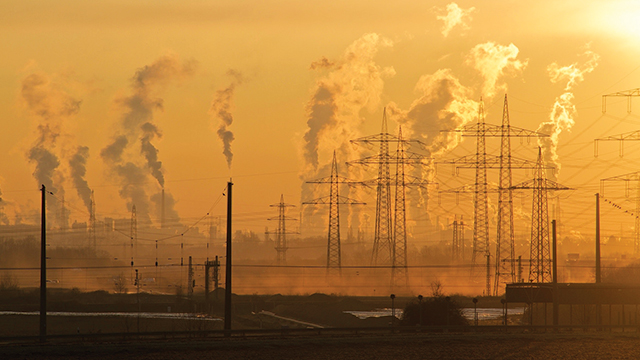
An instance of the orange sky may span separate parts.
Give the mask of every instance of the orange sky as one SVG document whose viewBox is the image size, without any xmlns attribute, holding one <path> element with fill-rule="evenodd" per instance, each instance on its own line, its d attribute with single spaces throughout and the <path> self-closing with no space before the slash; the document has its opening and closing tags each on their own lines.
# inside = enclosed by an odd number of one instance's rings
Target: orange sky
<svg viewBox="0 0 640 360">
<path fill-rule="evenodd" d="M 26 157 L 38 137 L 37 125 L 56 124 L 59 135 L 50 149 L 60 160 L 55 188 L 64 188 L 65 200 L 71 204 L 71 220 L 86 221 L 83 202 L 71 181 L 68 162 L 78 146 L 87 146 L 86 180 L 95 193 L 99 217 L 129 217 L 128 198 L 118 195 L 123 182 L 100 154 L 119 134 L 130 136 L 123 163 L 130 162 L 143 170 L 145 181 L 134 184 L 145 192 L 151 220 L 157 219 L 150 197 L 160 189 L 139 150 L 140 128 L 129 131 L 121 123 L 130 109 L 123 101 L 142 95 L 153 114 L 148 120 L 160 131 L 152 137 L 168 192 L 176 199 L 175 209 L 185 225 L 204 215 L 218 198 L 230 176 L 234 179 L 235 210 L 239 213 L 264 212 L 264 219 L 247 222 L 245 228 L 262 233 L 272 210 L 268 205 L 278 202 L 281 192 L 288 203 L 301 204 L 301 177 L 327 176 L 305 162 L 304 140 L 314 95 L 321 83 L 338 92 L 336 124 L 327 127 L 318 144 L 319 169 L 328 164 L 332 149 L 343 147 L 342 156 L 366 154 L 345 145 L 350 138 L 378 132 L 384 106 L 390 105 L 397 119 L 413 124 L 406 131 L 418 136 L 420 124 L 430 124 L 428 119 L 406 117 L 412 106 L 433 96 L 429 82 L 444 74 L 457 80 L 468 106 L 484 96 L 488 122 L 500 123 L 503 92 L 508 91 L 512 125 L 534 130 L 549 117 L 556 98 L 571 91 L 576 109 L 573 128 L 563 130 L 558 137 L 559 182 L 579 189 L 562 195 L 563 218 L 568 230 L 592 233 L 592 196 L 599 188 L 599 179 L 637 170 L 638 145 L 626 144 L 625 158 L 618 158 L 618 144 L 601 144 L 599 158 L 593 158 L 593 138 L 636 130 L 640 122 L 636 111 L 627 115 L 624 100 L 611 98 L 606 116 L 600 112 L 601 95 L 640 87 L 639 5 L 631 1 L 542 1 L 526 3 L 511 1 L 456 2 L 465 15 L 444 34 L 448 2 L 424 1 L 343 1 L 336 5 L 318 1 L 153 1 L 53 2 L 8 0 L 0 4 L 0 110 L 4 130 L 0 134 L 0 185 L 8 218 L 13 223 L 16 212 L 26 215 L 38 210 L 39 183 L 33 176 L 35 164 Z M 218 92 L 233 84 L 230 105 L 233 159 L 229 170 L 217 132 L 222 120 L 211 109 Z M 495 62 L 473 62 L 473 49 L 482 44 L 512 52 L 501 73 L 481 72 L 481 67 L 496 70 Z M 434 194 L 427 210 L 431 217 L 458 214 L 471 218 L 469 201 L 456 203 L 452 197 L 443 197 L 439 207 Z M 630 233 L 634 219 L 605 207 L 606 230 L 619 233 L 621 228 Z M 550 72 L 552 63 L 584 72 L 583 78 L 566 91 L 568 78 L 560 76 L 554 84 Z M 445 166 L 436 175 L 443 188 L 461 185 L 474 177 L 468 169 L 455 178 Z M 534 145 L 513 140 L 514 156 L 534 159 Z M 137 71 L 163 63 L 167 68 L 150 70 L 143 88 L 132 83 Z M 441 154 L 447 158 L 469 154 L 475 146 L 467 139 L 454 151 Z M 24 95 L 27 79 L 40 81 L 33 92 Z M 335 65 L 311 70 L 311 65 L 323 59 Z M 630 209 L 636 207 L 618 192 L 615 196 Z M 360 192 L 361 199 L 373 204 L 373 193 Z M 489 152 L 497 152 L 497 141 L 488 141 Z M 514 183 L 526 179 L 525 172 L 514 174 Z M 224 214 L 224 204 L 218 204 L 213 213 Z M 522 212 L 528 212 L 531 204 L 526 199 Z M 162 110 L 153 106 L 161 98 Z M 242 76 L 228 75 L 231 68 Z"/>
</svg>

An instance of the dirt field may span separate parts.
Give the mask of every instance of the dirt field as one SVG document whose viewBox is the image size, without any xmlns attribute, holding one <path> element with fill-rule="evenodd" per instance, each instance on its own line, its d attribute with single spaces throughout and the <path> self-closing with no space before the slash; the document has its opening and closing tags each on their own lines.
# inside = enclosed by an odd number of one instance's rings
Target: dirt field
<svg viewBox="0 0 640 360">
<path fill-rule="evenodd" d="M 433 334 L 380 336 L 372 337 L 309 338 L 242 340 L 238 339 L 198 341 L 91 344 L 27 346 L 10 346 L 0 347 L 0 359 L 149 359 L 195 360 L 204 359 L 353 359 L 518 359 L 640 359 L 640 333 L 621 334 L 574 334 L 568 335 L 536 334 Z"/>
</svg>

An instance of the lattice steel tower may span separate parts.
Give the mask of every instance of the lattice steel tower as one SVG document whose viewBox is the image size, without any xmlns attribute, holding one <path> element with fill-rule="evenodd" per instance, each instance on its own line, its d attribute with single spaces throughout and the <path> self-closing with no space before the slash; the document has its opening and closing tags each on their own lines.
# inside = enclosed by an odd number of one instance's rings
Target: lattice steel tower
<svg viewBox="0 0 640 360">
<path fill-rule="evenodd" d="M 354 205 L 362 205 L 365 204 L 339 195 L 339 184 L 353 184 L 354 182 L 342 177 L 338 175 L 338 170 L 335 150 L 332 161 L 330 177 L 307 182 L 307 183 L 326 184 L 330 184 L 330 193 L 328 197 L 321 198 L 302 203 L 305 204 L 329 204 L 329 210 L 328 238 L 327 249 L 327 261 L 326 265 L 328 273 L 333 272 L 341 273 L 341 254 L 340 231 L 340 226 L 339 205 L 343 204 Z"/>
<path fill-rule="evenodd" d="M 405 155 L 404 144 L 402 138 L 402 130 L 400 126 L 398 137 L 396 160 L 396 177 L 395 181 L 396 185 L 395 189 L 394 224 L 393 252 L 392 265 L 392 286 L 397 285 L 405 285 L 408 283 L 407 260 L 407 244 L 406 221 L 406 198 L 405 161 Z"/>
<path fill-rule="evenodd" d="M 96 231 L 96 222 L 95 211 L 96 213 L 95 204 L 94 192 L 92 189 L 90 199 L 90 206 L 89 229 L 89 238 L 91 242 L 93 249 L 95 250 L 97 246 Z"/>
<path fill-rule="evenodd" d="M 552 278 L 551 248 L 550 241 L 550 229 L 548 213 L 548 198 L 547 193 L 550 189 L 554 191 L 571 189 L 546 178 L 544 163 L 542 155 L 542 150 L 539 146 L 538 160 L 533 179 L 511 187 L 511 189 L 533 189 L 532 210 L 531 239 L 530 248 L 530 265 L 529 282 L 544 283 L 551 282 Z"/>
<path fill-rule="evenodd" d="M 636 206 L 634 214 L 635 219 L 634 230 L 634 253 L 639 255 L 640 251 L 640 172 L 635 172 L 626 174 L 603 179 L 601 179 L 601 189 L 600 193 L 604 196 L 604 186 L 605 182 L 610 181 L 625 181 L 625 197 L 629 197 L 630 193 L 629 184 L 633 180 L 636 184 L 636 193 L 635 204 Z"/>
<path fill-rule="evenodd" d="M 283 193 L 281 196 L 280 203 L 270 205 L 270 207 L 278 207 L 278 218 L 269 218 L 268 220 L 278 220 L 278 226 L 274 232 L 266 232 L 269 234 L 275 234 L 276 238 L 276 244 L 275 248 L 277 253 L 276 262 L 279 265 L 286 265 L 286 252 L 288 248 L 286 238 L 286 234 L 296 234 L 299 232 L 286 232 L 286 220 L 293 220 L 297 221 L 297 219 L 290 217 L 286 216 L 286 208 L 291 207 L 295 207 L 295 205 L 285 203 L 284 200 Z"/>
<path fill-rule="evenodd" d="M 137 219 L 136 208 L 135 203 L 132 207 L 131 219 L 130 236 L 130 250 L 131 264 L 132 268 L 134 266 L 134 262 L 135 248 L 136 250 L 137 248 Z"/>
<path fill-rule="evenodd" d="M 500 171 L 499 177 L 497 227 L 496 247 L 495 258 L 496 269 L 494 279 L 494 296 L 498 296 L 500 281 L 502 276 L 507 277 L 512 283 L 516 281 L 515 256 L 515 242 L 514 225 L 513 204 L 512 175 L 511 147 L 510 136 L 510 125 L 508 107 L 507 95 L 505 94 L 501 132 Z"/>
</svg>

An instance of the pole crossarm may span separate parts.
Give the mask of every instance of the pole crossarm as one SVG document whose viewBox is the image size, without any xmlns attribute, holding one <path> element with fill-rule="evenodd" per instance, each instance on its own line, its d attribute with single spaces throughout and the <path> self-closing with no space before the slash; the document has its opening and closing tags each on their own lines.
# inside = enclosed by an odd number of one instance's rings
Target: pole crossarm
<svg viewBox="0 0 640 360">
<path fill-rule="evenodd" d="M 634 172 L 616 176 L 603 179 L 600 180 L 601 184 L 601 189 L 600 193 L 604 196 L 604 188 L 605 182 L 610 181 L 625 181 L 625 196 L 629 198 L 629 181 L 640 181 L 640 171 L 637 172 Z"/>
<path fill-rule="evenodd" d="M 635 88 L 637 89 L 626 90 L 613 93 L 609 94 L 602 95 L 602 114 L 606 113 L 606 99 L 609 97 L 627 97 L 627 112 L 631 114 L 631 101 L 632 97 L 640 96 L 640 88 Z"/>
<path fill-rule="evenodd" d="M 442 190 L 439 191 L 439 193 L 457 193 L 455 194 L 464 193 L 475 193 L 477 192 L 475 184 L 467 184 L 459 187 Z M 498 185 L 494 184 L 487 184 L 487 189 L 485 190 L 489 193 L 497 193 L 500 189 Z"/>
<path fill-rule="evenodd" d="M 550 135 L 522 128 L 510 126 L 507 127 L 507 134 L 505 135 L 503 131 L 503 127 L 501 125 L 485 124 L 479 125 L 477 122 L 457 129 L 449 130 L 441 130 L 441 132 L 455 132 L 460 134 L 465 137 L 475 137 L 481 134 L 486 137 L 504 137 L 502 136 L 527 138 L 536 137 L 548 137 Z"/>
<path fill-rule="evenodd" d="M 430 181 L 413 176 L 409 175 L 405 175 L 404 185 L 410 187 L 414 187 L 426 189 L 430 186 L 434 186 L 439 189 L 439 183 Z M 360 182 L 360 184 L 368 188 L 374 187 L 380 184 L 380 180 L 376 178 Z M 391 179 L 388 183 L 393 186 L 398 186 L 398 181 L 395 179 Z"/>
<path fill-rule="evenodd" d="M 371 156 L 365 157 L 357 160 L 346 162 L 347 166 L 360 165 L 378 165 L 383 164 L 398 165 L 398 161 L 396 157 L 387 154 L 384 156 L 380 156 L 379 153 Z M 402 162 L 405 165 L 428 165 L 433 163 L 434 159 L 423 155 L 411 152 L 405 151 L 405 157 Z"/>
<path fill-rule="evenodd" d="M 598 157 L 598 142 L 603 141 L 619 141 L 619 157 L 623 157 L 624 153 L 624 149 L 623 145 L 624 141 L 640 141 L 640 131 L 633 131 L 631 132 L 625 133 L 607 136 L 606 137 L 594 139 L 594 157 Z"/>
<path fill-rule="evenodd" d="M 336 204 L 345 205 L 366 205 L 366 203 L 357 200 L 342 196 L 338 196 L 338 203 Z M 305 205 L 326 205 L 330 204 L 330 198 L 328 195 L 327 197 L 323 197 L 303 202 L 302 204 Z"/>
<path fill-rule="evenodd" d="M 575 188 L 570 188 L 548 179 L 531 179 L 510 187 L 509 189 L 515 190 L 537 189 L 550 191 L 563 190 L 575 190 Z"/>
<path fill-rule="evenodd" d="M 375 144 L 382 142 L 388 142 L 408 144 L 416 144 L 425 149 L 427 145 L 423 142 L 419 140 L 415 139 L 400 139 L 398 136 L 385 132 L 374 134 L 374 135 L 367 136 L 352 140 L 349 142 L 355 145 L 362 144 L 368 146 L 372 146 Z"/>
<path fill-rule="evenodd" d="M 477 155 L 473 154 L 474 155 L 466 155 L 456 159 L 439 161 L 435 164 L 451 164 L 455 166 L 455 169 L 471 168 L 475 169 L 477 166 L 485 164 L 487 168 L 501 168 L 501 157 L 499 156 L 486 154 L 486 160 L 482 163 L 478 161 Z M 538 164 L 534 161 L 519 158 L 511 157 L 511 168 L 520 169 L 535 169 Z M 551 165 L 545 165 L 543 169 L 555 169 L 555 167 Z"/>
</svg>

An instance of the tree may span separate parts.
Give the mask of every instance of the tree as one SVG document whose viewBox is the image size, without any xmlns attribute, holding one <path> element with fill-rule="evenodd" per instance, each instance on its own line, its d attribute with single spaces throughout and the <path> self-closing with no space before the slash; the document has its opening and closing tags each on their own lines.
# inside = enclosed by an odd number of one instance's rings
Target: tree
<svg viewBox="0 0 640 360">
<path fill-rule="evenodd" d="M 123 274 L 124 273 L 120 273 L 117 277 L 114 278 L 114 289 L 115 293 L 119 294 L 123 294 L 127 293 L 128 290 L 126 284 L 126 279 Z"/>
</svg>

